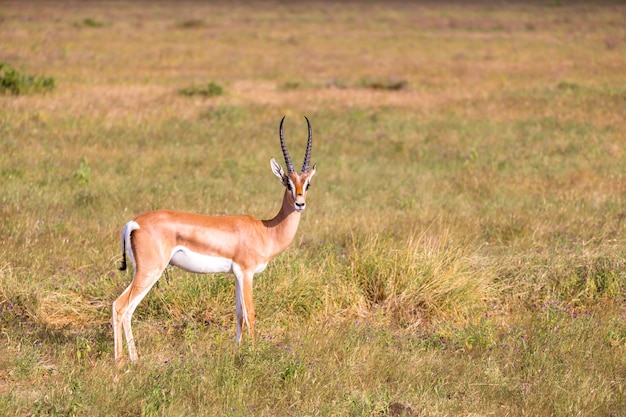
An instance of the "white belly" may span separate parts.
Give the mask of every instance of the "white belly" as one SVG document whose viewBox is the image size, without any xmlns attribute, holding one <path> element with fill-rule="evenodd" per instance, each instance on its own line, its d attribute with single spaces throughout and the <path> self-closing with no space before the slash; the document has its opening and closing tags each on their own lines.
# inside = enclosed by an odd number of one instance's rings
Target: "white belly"
<svg viewBox="0 0 626 417">
<path fill-rule="evenodd" d="M 172 250 L 172 254 L 170 260 L 170 264 L 189 272 L 200 273 L 226 273 L 232 271 L 233 261 L 230 259 L 219 257 L 200 254 L 192 251 L 182 246 L 177 246 Z"/>
</svg>

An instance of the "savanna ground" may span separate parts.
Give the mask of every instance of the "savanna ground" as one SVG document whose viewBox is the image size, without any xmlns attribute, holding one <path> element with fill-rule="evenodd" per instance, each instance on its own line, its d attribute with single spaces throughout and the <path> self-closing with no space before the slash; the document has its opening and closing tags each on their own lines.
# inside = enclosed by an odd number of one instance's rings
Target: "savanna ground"
<svg viewBox="0 0 626 417">
<path fill-rule="evenodd" d="M 592 5 L 567 2 L 504 3 L 320 2 L 1 2 L 0 7 L 0 61 L 23 74 L 54 79 L 53 90 L 0 94 L 0 415 L 162 416 L 437 416 L 626 416 L 626 145 L 626 6 L 615 3 Z M 297 165 L 305 150 L 307 114 L 314 128 L 313 161 L 319 164 L 296 240 L 255 279 L 257 342 L 234 348 L 234 282 L 229 275 L 198 276 L 173 269 L 139 306 L 133 323 L 141 361 L 135 365 L 114 366 L 110 304 L 130 282 L 133 273 L 116 271 L 121 259 L 119 240 L 122 224 L 144 211 L 163 207 L 211 214 L 246 213 L 267 219 L 276 213 L 284 190 L 269 170 L 269 157 L 282 158 L 276 128 L 284 114 L 286 142 Z"/>
</svg>

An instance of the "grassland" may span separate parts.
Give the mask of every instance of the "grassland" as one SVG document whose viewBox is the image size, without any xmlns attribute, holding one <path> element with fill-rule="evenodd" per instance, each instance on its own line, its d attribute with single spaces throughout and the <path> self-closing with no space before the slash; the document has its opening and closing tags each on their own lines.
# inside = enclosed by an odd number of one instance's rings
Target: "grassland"
<svg viewBox="0 0 626 417">
<path fill-rule="evenodd" d="M 0 96 L 0 416 L 147 416 L 626 416 L 626 80 L 626 7 L 615 2 L 595 6 L 565 2 L 461 4 L 397 2 L 187 2 L 3 1 L 0 5 L 0 61 L 29 75 L 54 78 L 52 91 Z M 256 278 L 257 344 L 234 348 L 234 284 L 229 275 L 199 276 L 173 269 L 140 305 L 133 321 L 141 362 L 118 369 L 113 362 L 110 304 L 129 283 L 131 273 L 119 273 L 119 237 L 123 223 L 147 209 L 168 208 L 213 214 L 244 213 L 267 219 L 277 212 L 283 190 L 269 170 L 269 157 L 281 157 L 276 126 L 286 114 L 285 133 L 294 160 L 304 154 L 307 114 L 314 127 L 313 159 L 319 165 L 295 242 Z"/>
</svg>

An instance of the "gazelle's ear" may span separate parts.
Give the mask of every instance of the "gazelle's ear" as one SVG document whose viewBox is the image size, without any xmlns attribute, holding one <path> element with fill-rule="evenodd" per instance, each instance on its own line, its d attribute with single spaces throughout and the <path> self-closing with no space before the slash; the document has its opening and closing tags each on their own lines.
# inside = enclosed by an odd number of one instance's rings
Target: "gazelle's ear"
<svg viewBox="0 0 626 417">
<path fill-rule="evenodd" d="M 284 171 L 281 165 L 273 158 L 271 158 L 270 163 L 271 169 L 274 174 L 275 175 L 279 178 L 282 184 L 285 184 L 286 178 Z"/>
<path fill-rule="evenodd" d="M 315 163 L 311 169 L 310 169 L 308 178 L 311 179 L 316 173 L 316 165 Z"/>
</svg>

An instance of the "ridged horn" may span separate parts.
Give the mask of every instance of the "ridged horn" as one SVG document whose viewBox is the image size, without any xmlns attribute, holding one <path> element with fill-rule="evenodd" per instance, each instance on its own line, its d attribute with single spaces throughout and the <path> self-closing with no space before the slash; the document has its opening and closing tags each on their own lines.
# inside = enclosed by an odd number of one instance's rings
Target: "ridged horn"
<svg viewBox="0 0 626 417">
<path fill-rule="evenodd" d="M 309 170 L 312 142 L 312 130 L 311 125 L 308 118 L 305 116 L 306 122 L 307 120 L 308 132 L 308 138 L 302 170 L 303 173 L 307 173 Z"/>
<path fill-rule="evenodd" d="M 283 135 L 283 123 L 286 116 L 283 116 L 280 123 L 279 130 L 279 134 L 281 146 L 287 168 L 288 173 L 290 173 L 294 172 L 294 168 L 285 143 Z"/>
</svg>

